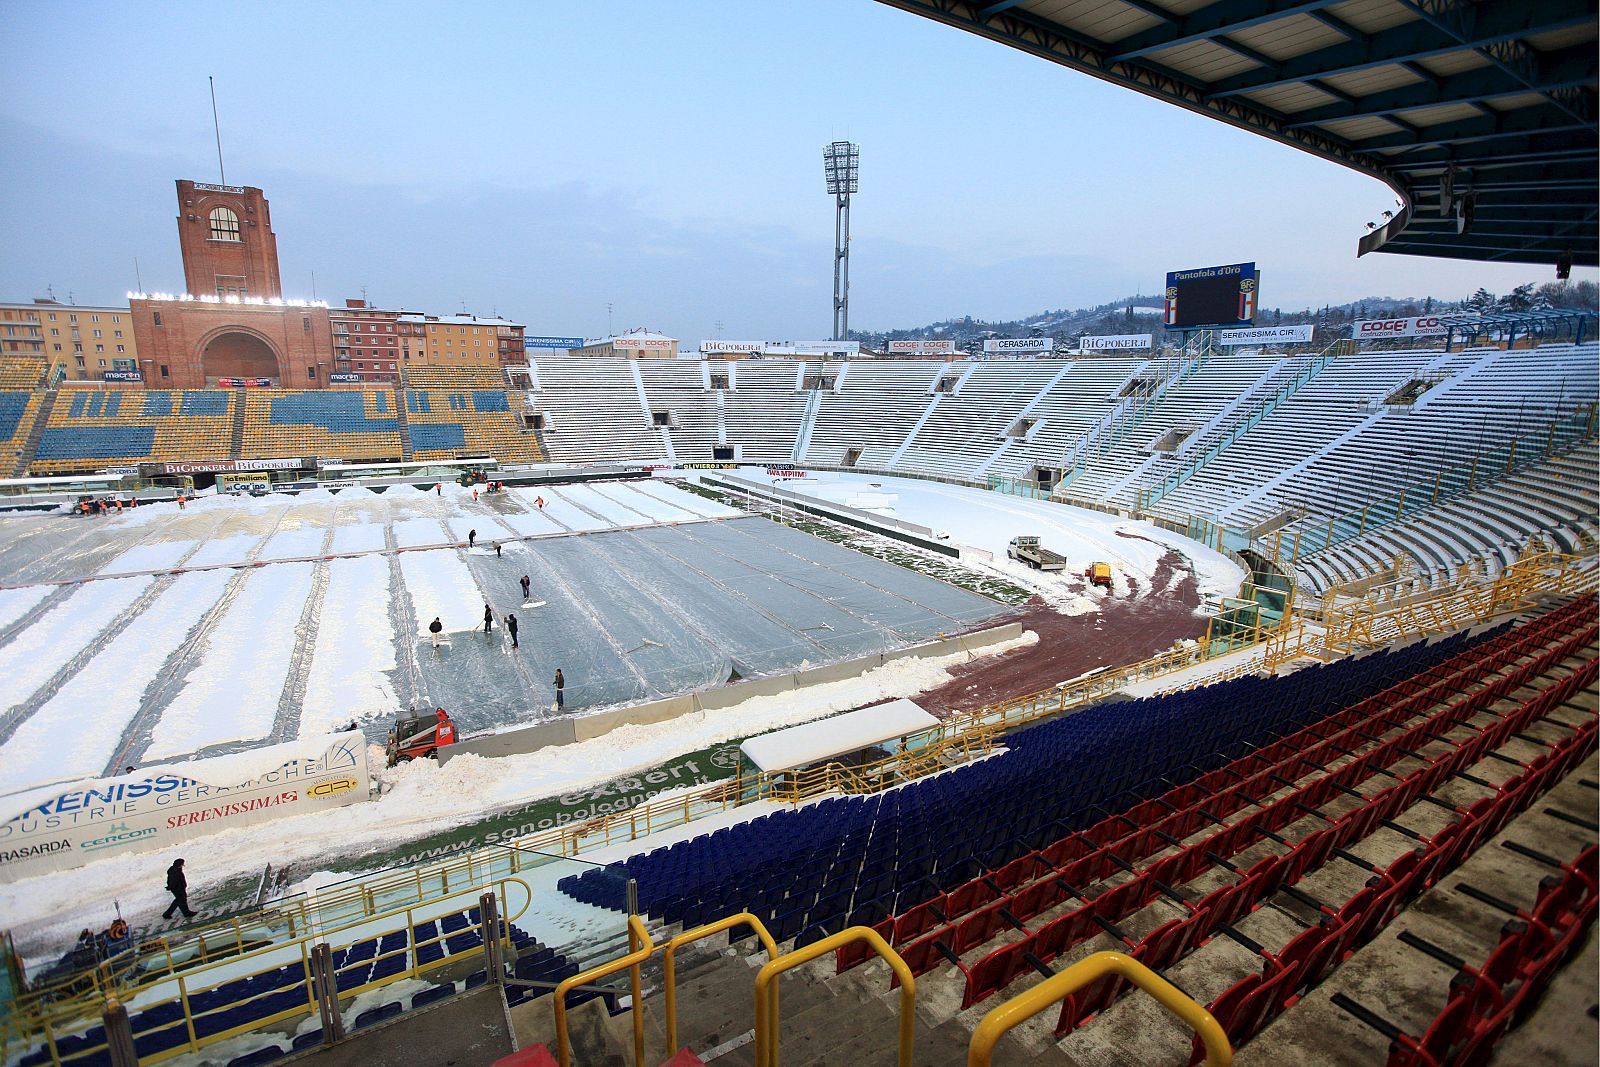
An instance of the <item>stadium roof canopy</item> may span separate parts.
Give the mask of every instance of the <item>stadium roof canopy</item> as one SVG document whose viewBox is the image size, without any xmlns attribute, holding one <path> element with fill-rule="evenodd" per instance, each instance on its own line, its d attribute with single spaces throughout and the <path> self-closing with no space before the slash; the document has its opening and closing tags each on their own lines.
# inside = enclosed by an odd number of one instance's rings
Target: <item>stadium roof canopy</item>
<svg viewBox="0 0 1600 1067">
<path fill-rule="evenodd" d="M 1597 265 L 1600 140 L 1596 132 L 1597 18 L 1592 0 L 895 0 L 882 1 L 1258 133 L 1386 180 L 1405 204 L 1360 240 L 1358 255 L 1373 251 L 1484 260 Z"/>
<path fill-rule="evenodd" d="M 1590 315 L 1587 311 L 1576 309 L 1548 309 L 1535 311 L 1509 311 L 1445 315 L 1437 316 L 1438 325 L 1448 328 L 1451 342 L 1458 335 L 1465 339 L 1497 333 L 1511 337 L 1556 338 L 1566 337 L 1579 344 L 1584 340 Z"/>
</svg>

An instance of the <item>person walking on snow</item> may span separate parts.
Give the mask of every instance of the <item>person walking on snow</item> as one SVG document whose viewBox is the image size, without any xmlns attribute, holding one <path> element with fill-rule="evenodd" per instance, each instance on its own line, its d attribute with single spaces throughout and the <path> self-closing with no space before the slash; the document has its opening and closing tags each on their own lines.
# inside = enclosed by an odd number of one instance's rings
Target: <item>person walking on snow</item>
<svg viewBox="0 0 1600 1067">
<path fill-rule="evenodd" d="M 555 674 L 554 680 L 555 696 L 555 706 L 558 711 L 564 707 L 564 676 L 562 670 L 558 668 Z"/>
<path fill-rule="evenodd" d="M 184 859 L 178 858 L 168 868 L 166 874 L 166 887 L 173 897 L 173 901 L 163 914 L 163 919 L 171 919 L 175 911 L 181 911 L 185 918 L 193 918 L 196 913 L 190 908 L 187 898 L 187 883 L 184 869 Z"/>
<path fill-rule="evenodd" d="M 519 648 L 518 639 L 518 620 L 514 613 L 508 613 L 505 620 L 505 624 L 511 638 L 513 649 Z"/>
<path fill-rule="evenodd" d="M 436 648 L 440 645 L 440 637 L 442 630 L 442 623 L 439 617 L 435 617 L 428 627 L 431 637 L 433 647 Z"/>
<path fill-rule="evenodd" d="M 502 542 L 496 541 L 494 545 L 497 558 L 502 558 Z"/>
<path fill-rule="evenodd" d="M 524 601 L 530 600 L 530 588 L 531 584 L 528 576 L 525 575 L 520 578 L 520 583 Z"/>
<path fill-rule="evenodd" d="M 476 529 L 470 529 L 468 538 L 469 550 L 475 546 L 476 533 Z"/>
<path fill-rule="evenodd" d="M 491 631 L 493 620 L 492 608 L 487 602 L 484 608 L 483 631 L 486 635 Z"/>
<path fill-rule="evenodd" d="M 543 510 L 545 506 L 545 502 L 542 495 L 538 495 L 535 502 L 539 509 Z"/>
</svg>

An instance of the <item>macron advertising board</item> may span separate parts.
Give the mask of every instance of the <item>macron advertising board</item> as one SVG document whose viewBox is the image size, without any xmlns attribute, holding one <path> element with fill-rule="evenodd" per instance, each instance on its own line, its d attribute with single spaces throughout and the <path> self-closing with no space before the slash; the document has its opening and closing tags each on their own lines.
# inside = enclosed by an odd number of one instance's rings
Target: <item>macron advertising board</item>
<svg viewBox="0 0 1600 1067">
<path fill-rule="evenodd" d="M 311 737 L 234 754 L 146 768 L 116 777 L 53 784 L 0 797 L 0 882 L 74 868 L 106 857 L 162 849 L 178 850 L 182 843 L 218 830 L 260 823 L 369 799 L 369 778 L 366 738 L 358 731 Z"/>
<path fill-rule="evenodd" d="M 1286 326 L 1260 327 L 1217 331 L 1214 336 L 1217 344 L 1224 346 L 1237 346 L 1257 344 L 1296 344 L 1307 343 L 1312 340 L 1314 327 L 1308 324 Z"/>
</svg>

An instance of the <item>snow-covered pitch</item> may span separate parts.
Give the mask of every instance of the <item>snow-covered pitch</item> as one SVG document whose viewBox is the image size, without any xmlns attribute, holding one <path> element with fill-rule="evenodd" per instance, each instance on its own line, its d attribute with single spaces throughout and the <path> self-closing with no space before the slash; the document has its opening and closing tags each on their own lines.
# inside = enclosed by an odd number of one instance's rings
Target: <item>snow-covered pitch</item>
<svg viewBox="0 0 1600 1067">
<path fill-rule="evenodd" d="M 1005 610 L 992 601 L 658 481 L 573 483 L 490 494 L 448 485 L 436 491 L 405 485 L 247 498 L 204 497 L 183 509 L 161 504 L 103 518 L 16 514 L 0 517 L 0 625 L 0 765 L 4 791 L 326 732 L 354 721 L 380 741 L 397 709 L 447 707 L 465 734 L 534 721 L 554 714 L 554 673 L 564 671 L 566 715 L 719 685 L 731 677 L 776 674 L 973 629 Z M 437 616 L 444 631 L 436 648 L 427 629 Z M 508 621 L 519 622 L 518 647 L 513 648 Z"/>
<path fill-rule="evenodd" d="M 447 485 L 437 494 L 405 487 L 235 499 L 203 498 L 182 511 L 163 505 L 102 519 L 0 515 L 0 610 L 0 668 L 12 682 L 0 699 L 0 791 L 136 763 L 157 740 L 172 751 L 193 740 L 259 731 L 269 718 L 275 736 L 322 732 L 356 718 L 377 738 L 395 708 L 423 695 L 477 694 L 477 707 L 452 706 L 471 726 L 497 700 L 507 718 L 548 714 L 548 676 L 509 655 L 502 613 L 518 613 L 525 658 L 559 628 L 543 620 L 615 613 L 616 629 L 582 636 L 615 662 L 683 647 L 678 633 L 645 641 L 627 637 L 646 601 L 673 606 L 662 618 L 720 650 L 712 676 L 728 661 L 800 666 L 814 642 L 839 640 L 834 658 L 882 641 L 911 639 L 908 592 L 921 591 L 927 624 L 950 631 L 964 606 L 971 625 L 1001 610 L 991 602 L 656 481 L 520 490 L 492 497 Z M 970 656 L 960 652 L 940 659 L 898 659 L 865 674 L 663 723 L 628 726 L 579 744 L 491 760 L 468 755 L 440 766 L 426 760 L 382 772 L 386 792 L 375 802 L 264 825 L 224 829 L 189 849 L 201 902 L 222 882 L 254 885 L 264 861 L 295 872 L 305 888 L 364 869 L 361 857 L 443 833 L 468 833 L 476 820 L 662 766 L 684 753 L 883 700 L 945 687 Z M 1030 588 L 1064 612 L 1097 611 L 1102 595 L 1068 576 L 1040 575 L 1004 557 L 1007 540 L 1031 532 L 1064 554 L 1115 561 L 1119 601 L 1168 597 L 1151 580 L 1172 551 L 1182 556 L 1202 592 L 1232 592 L 1243 575 L 1227 558 L 1149 526 L 1049 503 L 912 480 L 828 474 L 786 485 L 878 507 L 995 555 L 963 564 Z M 137 924 L 153 922 L 165 902 L 160 875 L 170 856 L 112 854 L 75 872 L 0 885 L 0 905 L 28 955 L 51 956 L 114 897 Z M 598 920 L 577 905 L 525 920 L 539 937 L 560 944 Z M 449 647 L 435 654 L 424 629 L 434 613 L 444 619 Z M 869 602 L 863 576 L 874 573 L 902 591 Z M 796 659 L 756 659 L 786 632 Z M 633 560 L 679 559 L 644 583 Z M 492 637 L 480 633 L 485 593 L 497 613 Z M 548 607 L 522 609 L 521 575 Z M 162 724 L 173 707 L 201 716 L 193 725 Z M 826 613 L 826 629 L 797 613 L 797 601 Z M 713 589 L 732 590 L 746 606 L 705 600 Z M 568 704 L 576 705 L 581 671 L 568 666 Z M 1022 651 L 1036 643 L 1030 632 L 993 652 Z M 681 683 L 701 659 L 659 677 Z M 123 576 L 80 584 L 47 584 L 95 574 Z M 706 546 L 697 570 L 686 563 L 689 545 Z M 477 530 L 472 551 L 453 544 Z"/>
</svg>

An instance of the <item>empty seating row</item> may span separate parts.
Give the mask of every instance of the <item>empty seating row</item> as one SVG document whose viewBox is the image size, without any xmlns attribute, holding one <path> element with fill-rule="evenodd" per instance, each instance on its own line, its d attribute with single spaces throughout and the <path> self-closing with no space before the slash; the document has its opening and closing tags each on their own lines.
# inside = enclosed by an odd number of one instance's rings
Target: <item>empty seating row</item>
<svg viewBox="0 0 1600 1067">
<path fill-rule="evenodd" d="M 1236 1045 L 1385 923 L 1401 903 L 1449 868 L 1594 747 L 1595 722 L 1551 723 L 1565 730 L 1512 780 L 1489 786 L 1493 795 L 1463 808 L 1442 805 L 1460 817 L 1416 848 L 1378 867 L 1348 850 L 1378 825 L 1403 831 L 1392 819 L 1414 802 L 1452 777 L 1482 782 L 1464 770 L 1479 760 L 1510 739 L 1530 744 L 1527 729 L 1595 679 L 1595 661 L 1486 725 L 1469 722 L 1491 703 L 1542 677 L 1556 661 L 1591 648 L 1596 631 L 1589 601 L 1577 623 L 1589 623 L 1485 686 L 1476 699 L 1448 704 L 1419 722 L 1407 722 L 1407 709 L 1457 693 L 1460 677 L 1448 672 L 1408 696 L 1386 694 L 1151 803 L 1107 819 L 1097 829 L 983 876 L 944 897 L 945 914 L 935 905 L 879 925 L 886 938 L 919 937 L 900 949 L 916 974 L 950 958 L 967 978 L 964 1005 L 970 1005 L 1055 958 L 1090 937 L 1112 936 L 1112 945 L 1160 970 L 1218 931 L 1253 948 L 1265 965 L 1223 993 L 1211 1007 Z M 1275 891 L 1316 908 L 1311 928 L 1280 950 L 1267 951 L 1230 925 Z M 1335 858 L 1371 875 L 1366 886 L 1339 905 L 1317 901 L 1294 884 Z M 1062 1008 L 1059 1034 L 1110 1003 L 1120 982 L 1108 981 L 1080 992 Z M 1304 772 L 1397 725 L 1404 729 L 1321 780 L 1299 781 Z M 1210 866 L 1235 876 L 1210 891 L 1184 891 L 1183 884 Z M 967 965 L 959 957 L 1012 927 L 1023 935 Z M 1307 816 L 1322 824 L 1296 843 L 1281 835 Z M 1230 861 L 1259 840 L 1269 851 L 1259 862 Z M 1170 919 L 1133 914 L 1176 902 L 1177 917 Z M 1363 795 L 1357 788 L 1382 777 L 1395 783 L 1377 794 Z M 858 964 L 866 954 L 849 948 L 840 952 L 840 967 Z M 1096 891 L 1091 887 L 1126 870 L 1130 880 Z M 1492 664 L 1528 652 L 1525 646 L 1502 648 Z M 1396 775 L 1397 761 L 1416 758 L 1423 768 Z M 1032 921 L 1058 905 L 1067 910 L 1039 926 Z M 1339 813 L 1328 806 L 1346 796 L 1357 805 Z M 1257 808 L 1239 822 L 1225 822 L 1230 812 Z M 1446 750 L 1427 757 L 1416 751 L 1441 742 Z M 937 932 L 925 937 L 930 912 L 940 918 Z M 1454 741 L 1443 736 L 1466 727 L 1469 736 Z M 1476 656 L 1458 667 L 1477 668 Z M 965 920 L 944 922 L 971 909 Z M 1212 825 L 1198 840 L 1189 835 Z"/>
<path fill-rule="evenodd" d="M 47 368 L 47 361 L 39 357 L 7 353 L 0 361 L 0 390 L 8 390 L 30 391 L 39 387 L 43 381 Z"/>
<path fill-rule="evenodd" d="M 562 880 L 560 888 L 581 900 L 613 908 L 622 905 L 618 873 L 637 879 L 642 909 L 664 917 L 681 908 L 686 916 L 765 898 L 775 921 L 826 930 L 843 920 L 839 913 L 871 905 L 902 910 L 970 878 L 968 860 L 997 867 L 1093 822 L 1096 814 L 1160 792 L 1159 783 L 1199 776 L 1254 744 L 1318 719 L 1450 654 L 1455 643 L 1441 642 L 1297 672 L 1284 680 L 1242 679 L 1190 693 L 1095 708 L 1018 734 L 999 756 L 876 797 L 839 799 L 771 816 L 627 860 L 611 875 L 596 870 Z M 797 871 L 826 870 L 827 894 Z"/>
<path fill-rule="evenodd" d="M 0 391 L 0 477 L 8 477 L 17 472 L 18 463 L 33 427 L 44 394 L 18 390 Z"/>
<path fill-rule="evenodd" d="M 144 1057 L 191 1044 L 189 1025 L 200 1042 L 226 1032 L 246 1032 L 315 1012 L 312 977 L 305 963 L 294 963 L 251 976 L 204 987 L 192 975 L 185 994 L 150 1004 L 134 1012 L 130 1019 L 136 1050 Z M 483 944 L 477 907 L 373 937 L 360 939 L 333 952 L 334 981 L 341 996 L 354 996 L 406 975 L 426 971 L 475 953 Z M 102 1027 L 92 1027 L 81 1034 L 56 1037 L 19 1061 L 25 1066 L 51 1062 L 52 1043 L 58 1060 L 71 1064 L 109 1063 Z M 514 946 L 527 946 L 533 941 L 526 933 L 507 923 L 507 935 Z"/>
<path fill-rule="evenodd" d="M 247 391 L 241 402 L 245 403 L 241 455 L 255 458 L 321 457 L 354 460 L 399 460 L 402 455 L 400 424 L 393 390 L 338 389 L 307 391 L 275 389 L 254 389 Z"/>
<path fill-rule="evenodd" d="M 1531 908 L 1525 911 L 1499 900 L 1496 904 L 1511 911 L 1494 946 L 1478 964 L 1470 963 L 1406 931 L 1397 940 L 1435 959 L 1456 971 L 1446 987 L 1444 1004 L 1420 1036 L 1408 1033 L 1344 994 L 1335 994 L 1332 1002 L 1391 1038 L 1388 1067 L 1442 1067 L 1447 1064 L 1480 1064 L 1487 1059 L 1494 1045 L 1511 1028 L 1527 1019 L 1557 971 L 1577 953 L 1600 911 L 1600 849 L 1591 844 L 1566 865 L 1508 840 L 1506 846 L 1556 867 L 1557 873 L 1540 878 Z"/>
<path fill-rule="evenodd" d="M 1059 882 L 1089 885 L 1116 871 L 1121 863 L 1135 863 L 1166 848 L 1174 838 L 1184 838 L 1240 809 L 1241 799 L 1274 791 L 1272 774 L 1293 778 L 1341 751 L 1341 743 L 1329 739 L 1329 729 L 1347 734 L 1342 744 L 1360 744 L 1354 725 L 1364 716 L 1389 715 L 1459 689 L 1465 677 L 1492 669 L 1496 660 L 1465 652 L 1423 687 L 1401 698 L 1396 690 L 1306 728 L 1299 733 L 1166 794 L 1104 819 L 1088 831 L 1059 840 L 1005 865 L 983 869 L 961 884 L 897 915 L 886 935 L 897 944 L 921 942 L 910 954 L 930 966 L 939 959 L 938 942 L 980 944 L 992 930 L 994 913 L 971 922 L 964 918 L 1005 905 L 1013 915 L 1031 916 L 1063 898 Z M 1479 704 L 1532 675 L 1554 656 L 1566 654 L 1591 635 L 1586 632 L 1482 693 Z M 1274 752 L 1283 756 L 1281 766 L 1266 762 Z M 1227 850 L 1213 843 L 1212 850 Z"/>
<path fill-rule="evenodd" d="M 208 461 L 228 459 L 231 450 L 234 405 L 241 401 L 231 392 L 215 390 L 161 391 L 84 389 L 59 390 L 28 466 L 34 475 L 120 464 L 187 460 Z"/>
</svg>

